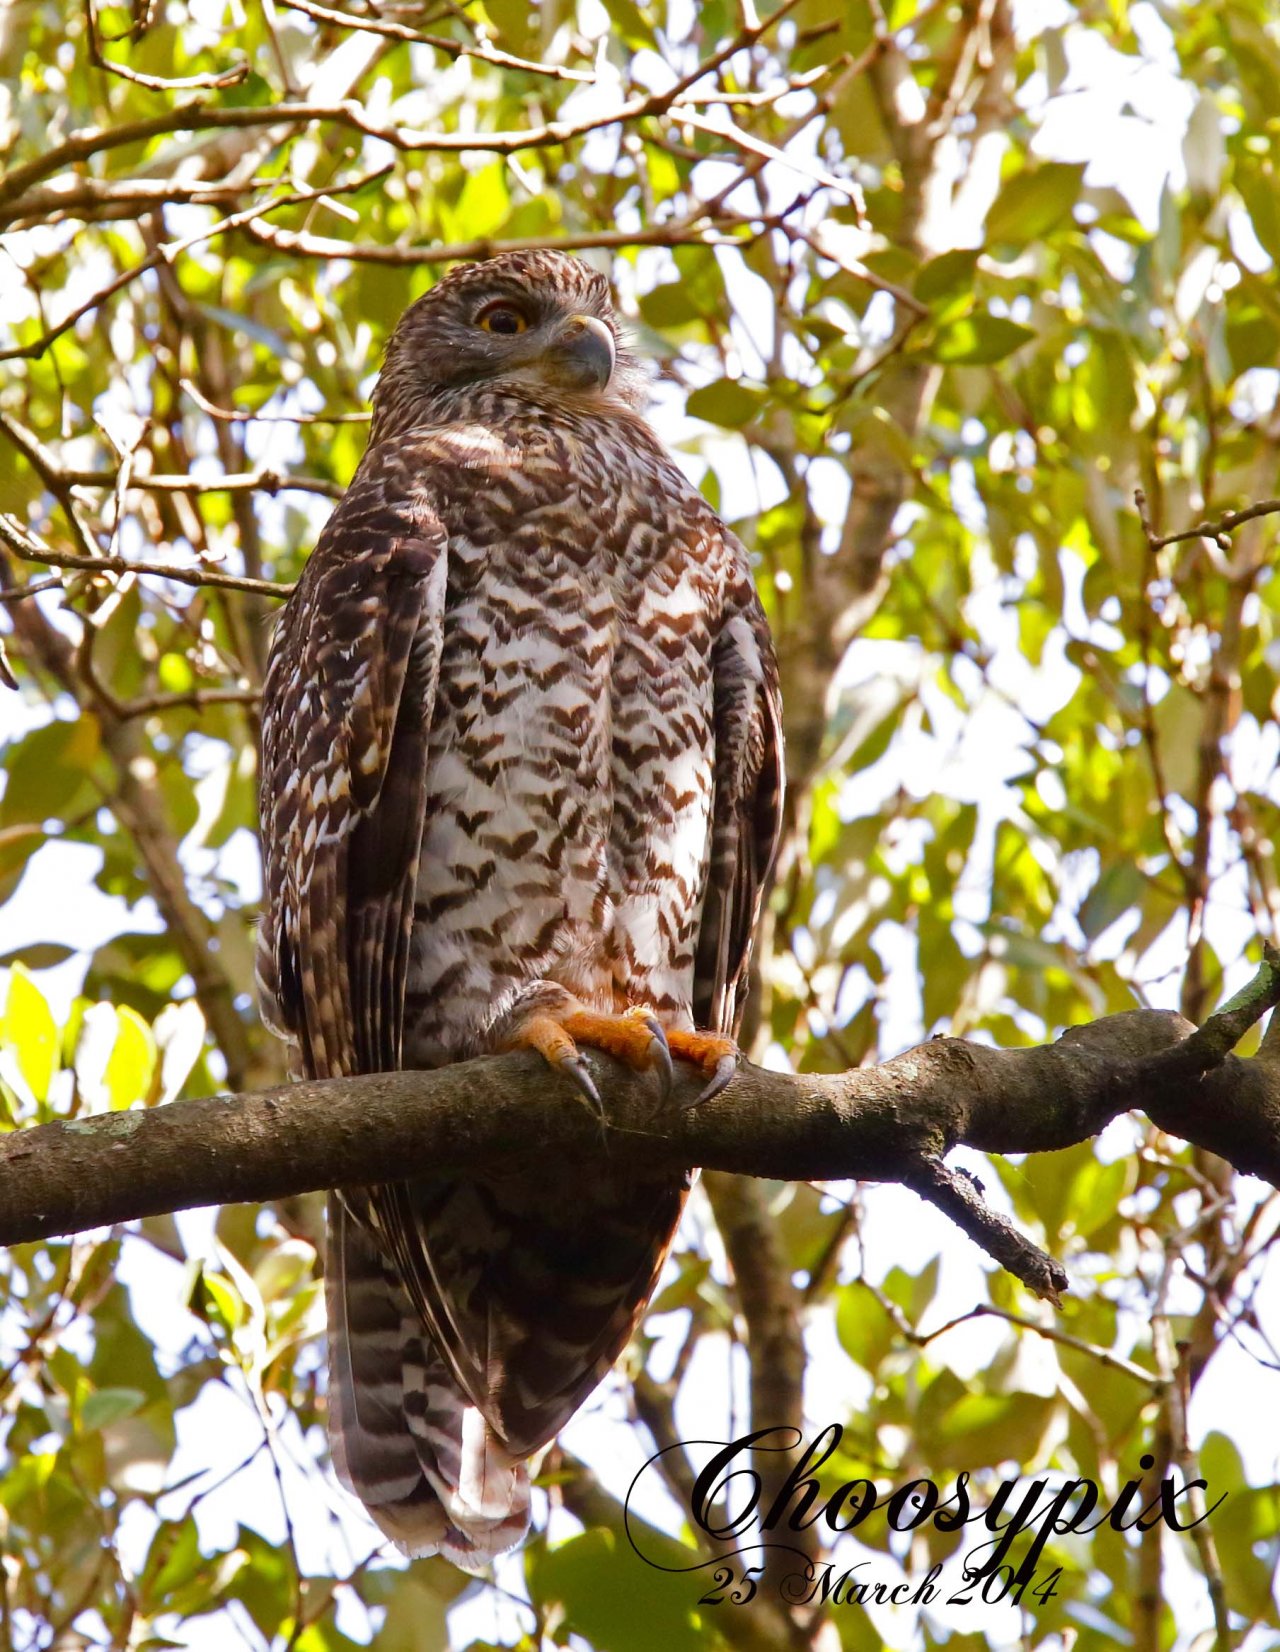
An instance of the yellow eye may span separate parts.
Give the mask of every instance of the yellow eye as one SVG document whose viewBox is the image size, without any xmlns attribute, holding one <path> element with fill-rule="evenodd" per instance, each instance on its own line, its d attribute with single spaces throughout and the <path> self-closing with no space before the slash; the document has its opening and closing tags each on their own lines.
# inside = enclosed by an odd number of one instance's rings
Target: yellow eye
<svg viewBox="0 0 1280 1652">
<path fill-rule="evenodd" d="M 502 335 L 517 335 L 528 329 L 528 323 L 524 315 L 514 306 L 508 303 L 495 303 L 486 307 L 476 319 L 479 326 L 487 332 Z"/>
</svg>

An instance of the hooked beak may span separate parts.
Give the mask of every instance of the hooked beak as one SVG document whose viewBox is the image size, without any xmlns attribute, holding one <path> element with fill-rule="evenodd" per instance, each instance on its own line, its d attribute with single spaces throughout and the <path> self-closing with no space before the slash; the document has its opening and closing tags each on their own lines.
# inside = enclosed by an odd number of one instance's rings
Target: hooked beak
<svg viewBox="0 0 1280 1652">
<path fill-rule="evenodd" d="M 552 341 L 546 355 L 546 365 L 557 382 L 568 388 L 584 390 L 591 388 L 602 390 L 609 382 L 615 366 L 615 348 L 612 334 L 608 326 L 597 317 L 579 314 L 570 318 Z"/>
</svg>

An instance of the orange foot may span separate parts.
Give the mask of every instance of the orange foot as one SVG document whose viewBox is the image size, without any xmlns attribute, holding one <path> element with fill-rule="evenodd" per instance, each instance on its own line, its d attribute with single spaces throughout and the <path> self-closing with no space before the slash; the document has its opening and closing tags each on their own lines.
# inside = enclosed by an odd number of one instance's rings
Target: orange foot
<svg viewBox="0 0 1280 1652">
<path fill-rule="evenodd" d="M 639 1005 L 620 1015 L 605 1015 L 579 1008 L 555 1016 L 542 1008 L 523 1015 L 503 1042 L 504 1049 L 534 1049 L 552 1066 L 571 1080 L 599 1113 L 603 1111 L 598 1092 L 577 1048 L 579 1042 L 604 1051 L 637 1070 L 657 1072 L 663 1101 L 668 1097 L 674 1076 L 667 1036 L 651 1011 Z"/>
<path fill-rule="evenodd" d="M 705 1032 L 669 1030 L 666 1035 L 668 1047 L 672 1056 L 699 1066 L 710 1081 L 689 1105 L 693 1106 L 710 1099 L 721 1092 L 733 1077 L 739 1060 L 739 1050 L 731 1040 Z"/>
</svg>

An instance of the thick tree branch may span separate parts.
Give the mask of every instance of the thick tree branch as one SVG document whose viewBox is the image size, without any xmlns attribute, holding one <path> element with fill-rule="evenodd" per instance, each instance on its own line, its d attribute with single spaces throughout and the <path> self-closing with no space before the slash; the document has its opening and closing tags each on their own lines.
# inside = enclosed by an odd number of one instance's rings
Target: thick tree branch
<svg viewBox="0 0 1280 1652">
<path fill-rule="evenodd" d="M 659 1105 L 647 1079 L 599 1060 L 609 1119 L 604 1124 L 535 1059 L 524 1054 L 484 1058 L 430 1073 L 404 1072 L 321 1082 L 44 1125 L 13 1133 L 0 1144 L 0 1243 L 12 1244 L 198 1205 L 278 1198 L 316 1188 L 483 1166 L 487 1175 L 524 1174 L 540 1158 L 589 1162 L 611 1154 L 636 1170 L 703 1167 L 772 1178 L 898 1180 L 955 1213 L 954 1177 L 939 1194 L 938 1159 L 961 1143 L 1000 1153 L 1063 1148 L 1095 1134 L 1116 1114 L 1140 1106 L 1159 1126 L 1280 1185 L 1280 1062 L 1267 1046 L 1247 1061 L 1223 1052 L 1224 1027 L 1212 1018 L 1199 1033 L 1176 1013 L 1141 1009 L 1072 1029 L 1053 1045 L 1003 1051 L 955 1039 L 937 1039 L 880 1066 L 839 1075 L 790 1075 L 745 1065 L 724 1096 L 687 1111 L 698 1081 L 682 1075 L 672 1105 Z M 1267 961 L 1246 998 L 1254 1020 L 1280 1000 L 1280 965 Z M 991 1250 L 989 1221 L 965 1219 L 966 1230 Z M 1225 1030 L 1239 1026 L 1246 1011 L 1237 998 L 1224 1015 Z M 996 1256 L 1037 1287 L 1015 1254 Z"/>
<path fill-rule="evenodd" d="M 792 1427 L 803 1433 L 805 1419 L 803 1406 L 806 1353 L 803 1337 L 802 1300 L 788 1266 L 780 1234 L 770 1212 L 766 1189 L 757 1181 L 712 1173 L 706 1179 L 708 1196 L 732 1267 L 736 1295 L 746 1327 L 750 1370 L 750 1425 L 752 1429 Z M 763 1560 L 766 1592 L 772 1595 L 795 1566 L 797 1548 L 815 1564 L 821 1552 L 821 1534 L 813 1526 L 788 1539 L 796 1548 L 774 1546 L 750 1558 Z M 753 1467 L 760 1478 L 762 1503 L 769 1504 L 780 1496 L 792 1465 L 786 1453 L 764 1450 L 753 1453 Z M 790 1624 L 789 1644 L 802 1648 L 807 1640 L 802 1622 Z"/>
</svg>

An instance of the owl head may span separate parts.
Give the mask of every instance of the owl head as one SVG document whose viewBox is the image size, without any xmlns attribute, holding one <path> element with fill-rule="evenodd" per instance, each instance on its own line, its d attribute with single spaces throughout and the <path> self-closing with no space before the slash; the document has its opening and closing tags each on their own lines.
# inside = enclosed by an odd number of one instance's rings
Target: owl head
<svg viewBox="0 0 1280 1652">
<path fill-rule="evenodd" d="M 549 250 L 512 252 L 452 270 L 403 314 L 392 336 L 374 399 L 374 442 L 396 429 L 468 415 L 469 390 L 507 390 L 549 405 L 571 405 L 598 413 L 635 408 L 642 398 L 645 377 L 623 345 L 605 277 L 578 258 Z"/>
</svg>

